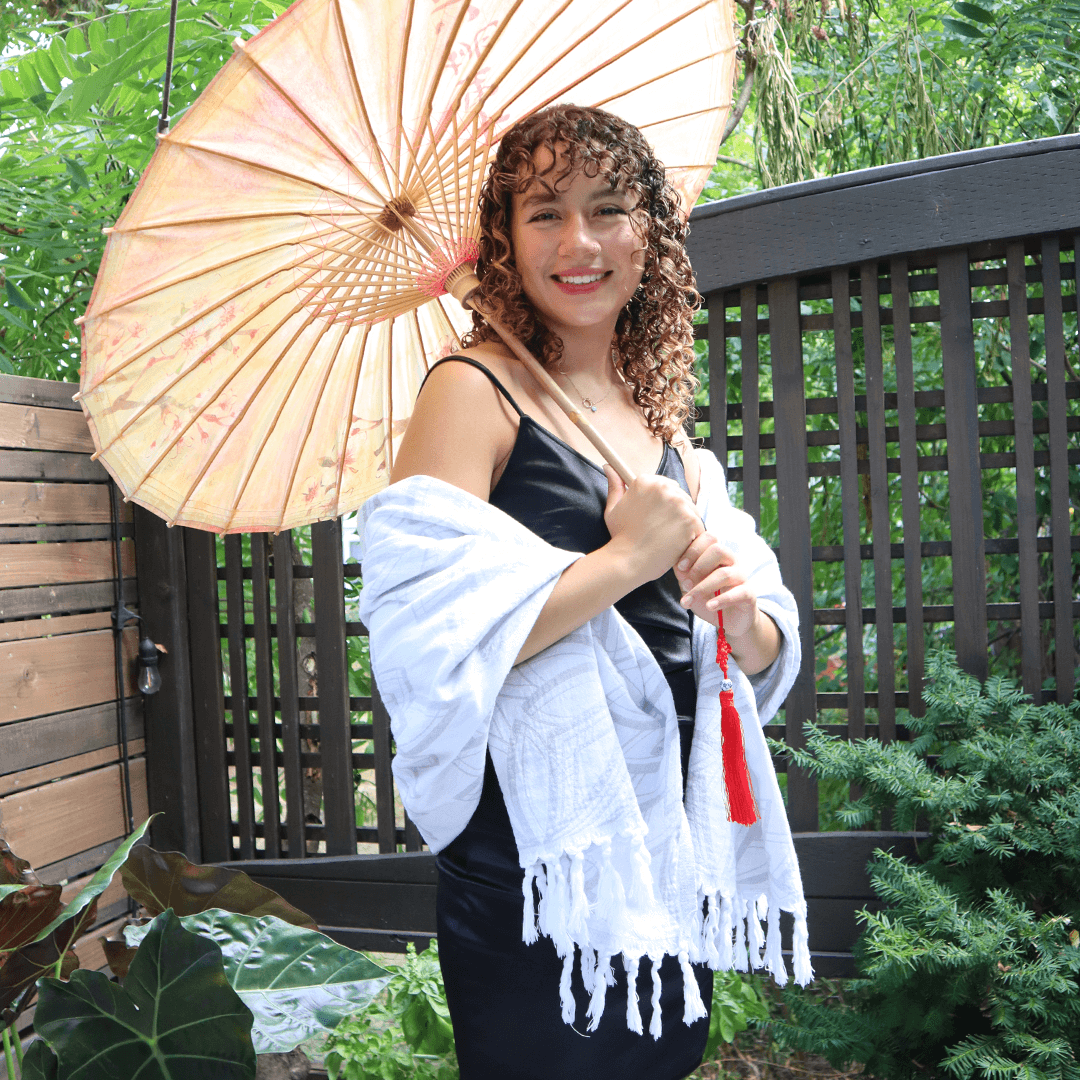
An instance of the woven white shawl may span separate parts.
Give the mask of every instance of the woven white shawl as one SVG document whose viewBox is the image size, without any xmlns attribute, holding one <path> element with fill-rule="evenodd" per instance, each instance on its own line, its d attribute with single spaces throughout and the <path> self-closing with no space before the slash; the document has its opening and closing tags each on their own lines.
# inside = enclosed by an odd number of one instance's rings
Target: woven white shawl
<svg viewBox="0 0 1080 1080">
<path fill-rule="evenodd" d="M 761 726 L 778 710 L 800 666 L 795 600 L 782 583 L 776 561 L 748 515 L 731 507 L 722 468 L 710 452 L 699 450 L 701 484 L 697 507 L 707 528 L 745 564 L 760 607 L 778 623 L 785 644 L 769 671 L 751 682 L 732 660 L 730 667 L 759 820 L 749 827 L 729 822 L 724 788 L 715 628 L 694 618 L 693 653 L 699 692 L 684 803 L 676 716 L 671 692 L 651 652 L 613 607 L 516 668 L 513 663 L 562 571 L 581 556 L 555 548 L 490 504 L 430 476 L 413 476 L 372 497 L 363 508 L 361 617 L 369 628 L 372 670 L 390 715 L 397 751 L 392 767 L 404 805 L 432 850 L 438 852 L 464 829 L 479 802 L 487 749 L 491 752 L 523 866 L 523 939 L 549 935 L 564 963 L 560 989 L 564 1020 L 575 1020 L 569 979 L 576 954 L 590 999 L 590 1030 L 602 1014 L 611 958 L 621 953 L 631 988 L 642 956 L 653 964 L 652 1036 L 660 1037 L 659 965 L 665 953 L 678 957 L 684 976 L 684 1020 L 688 1025 L 706 1013 L 689 962 L 704 962 L 715 969 L 765 967 L 782 986 L 789 978 L 781 950 L 779 912 L 794 914 L 794 978 L 803 985 L 812 978 L 801 880 L 783 804 Z M 642 1033 L 639 1003 L 635 992 L 628 993 L 628 1026 Z M 534 912 L 532 881 L 542 897 Z"/>
</svg>

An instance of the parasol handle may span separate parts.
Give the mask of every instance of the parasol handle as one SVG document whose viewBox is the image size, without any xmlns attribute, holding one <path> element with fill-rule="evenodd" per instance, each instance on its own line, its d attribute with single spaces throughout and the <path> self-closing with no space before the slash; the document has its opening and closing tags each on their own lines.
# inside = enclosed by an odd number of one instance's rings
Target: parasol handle
<svg viewBox="0 0 1080 1080">
<path fill-rule="evenodd" d="M 634 474 L 620 456 L 594 427 L 542 365 L 523 344 L 479 304 L 471 295 L 480 284 L 476 277 L 470 274 L 449 285 L 449 291 L 467 308 L 477 311 L 495 331 L 506 345 L 540 385 L 553 399 L 617 473 L 628 486 L 634 479 Z"/>
</svg>

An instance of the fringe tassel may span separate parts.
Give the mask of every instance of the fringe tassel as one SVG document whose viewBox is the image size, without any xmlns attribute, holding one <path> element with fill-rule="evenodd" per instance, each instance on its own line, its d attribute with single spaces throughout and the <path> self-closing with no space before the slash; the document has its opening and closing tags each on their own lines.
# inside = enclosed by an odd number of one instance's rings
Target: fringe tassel
<svg viewBox="0 0 1080 1080">
<path fill-rule="evenodd" d="M 615 870 L 612 862 L 610 841 L 605 841 L 601 848 L 601 861 L 597 892 L 597 910 L 602 914 L 609 917 L 614 913 L 623 909 L 626 901 L 625 892 L 621 878 Z"/>
<path fill-rule="evenodd" d="M 684 1024 L 690 1026 L 697 1020 L 703 1018 L 708 1015 L 702 1000 L 698 983 L 690 963 L 688 952 L 684 949 L 678 955 L 683 981 L 684 1012 L 683 1017 Z"/>
<path fill-rule="evenodd" d="M 575 954 L 575 950 L 572 946 L 563 959 L 563 963 L 560 984 L 561 1015 L 564 1022 L 572 1025 L 576 1017 L 576 1007 L 571 988 L 572 971 Z"/>
<path fill-rule="evenodd" d="M 724 967 L 730 967 L 730 959 L 724 965 L 722 952 L 718 947 L 718 936 L 720 932 L 722 909 L 721 901 L 718 894 L 713 894 L 707 897 L 708 911 L 704 921 L 704 925 L 701 937 L 702 953 L 705 961 L 714 971 Z"/>
<path fill-rule="evenodd" d="M 627 1024 L 629 1029 L 638 1034 L 643 1034 L 643 1028 L 638 999 L 637 984 L 639 961 L 638 957 L 630 957 L 623 953 L 623 960 L 627 983 Z"/>
<path fill-rule="evenodd" d="M 548 907 L 548 877 L 546 868 L 540 860 L 533 867 L 539 898 L 537 909 L 537 922 L 540 935 L 549 936 Z"/>
<path fill-rule="evenodd" d="M 592 948 L 583 948 L 581 954 L 580 967 L 583 984 L 586 991 L 591 994 L 594 988 L 596 975 L 597 961 L 597 954 Z"/>
<path fill-rule="evenodd" d="M 749 903 L 747 919 L 748 933 L 752 941 L 750 961 L 752 968 L 760 968 L 763 963 L 762 953 L 765 946 L 765 939 L 761 924 L 761 920 L 766 917 L 768 907 L 764 895 L 757 900 Z"/>
<path fill-rule="evenodd" d="M 794 973 L 795 981 L 803 987 L 813 980 L 813 973 L 808 945 L 808 936 L 805 905 L 795 912 L 795 913 L 793 940 L 794 964 Z"/>
<path fill-rule="evenodd" d="M 584 859 L 582 851 L 577 851 L 571 857 L 569 885 L 570 897 L 570 907 L 568 921 L 568 931 L 571 938 L 584 948 L 588 943 L 588 924 L 589 906 L 584 883 Z"/>
<path fill-rule="evenodd" d="M 569 884 L 560 857 L 554 861 L 553 866 L 548 868 L 547 925 L 545 931 L 554 943 L 558 957 L 565 957 L 568 953 L 573 954 L 574 943 L 568 932 L 568 925 L 570 910 Z"/>
<path fill-rule="evenodd" d="M 660 968 L 660 961 L 650 956 L 652 971 L 652 983 L 651 1014 L 649 1032 L 655 1041 L 659 1040 L 662 1033 L 661 987 Z"/>
<path fill-rule="evenodd" d="M 764 965 L 771 974 L 777 985 L 782 987 L 787 984 L 789 977 L 782 951 L 780 924 L 780 910 L 778 904 L 772 903 L 768 911 L 768 926 L 765 947 Z"/>
<path fill-rule="evenodd" d="M 745 900 L 737 899 L 735 905 L 735 944 L 734 969 L 741 972 L 746 972 L 750 970 L 749 963 L 748 920 L 753 916 Z"/>
<path fill-rule="evenodd" d="M 523 896 L 524 900 L 522 937 L 525 944 L 533 944 L 538 940 L 537 915 L 534 907 L 533 888 L 533 883 L 537 876 L 537 864 L 534 864 L 526 870 L 523 882 Z"/>
<path fill-rule="evenodd" d="M 725 896 L 721 900 L 718 920 L 719 928 L 716 940 L 719 953 L 717 970 L 729 970 L 733 967 L 734 959 L 732 948 L 732 938 L 735 922 L 732 899 Z"/>
</svg>

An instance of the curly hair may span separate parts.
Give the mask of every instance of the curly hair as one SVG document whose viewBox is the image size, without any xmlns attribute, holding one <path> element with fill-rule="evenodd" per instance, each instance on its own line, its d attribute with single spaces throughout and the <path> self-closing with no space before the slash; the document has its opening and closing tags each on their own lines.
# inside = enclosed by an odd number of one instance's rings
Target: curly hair
<svg viewBox="0 0 1080 1080">
<path fill-rule="evenodd" d="M 638 197 L 645 263 L 641 284 L 618 317 L 613 340 L 621 370 L 653 434 L 671 442 L 692 410 L 695 388 L 692 316 L 701 301 L 684 245 L 688 230 L 675 189 L 666 179 L 664 169 L 637 127 L 600 109 L 555 104 L 522 119 L 504 135 L 481 189 L 479 215 L 481 232 L 476 272 L 480 281 L 479 300 L 548 367 L 562 357 L 562 340 L 542 322 L 524 291 L 514 257 L 510 232 L 513 194 L 525 191 L 537 175 L 534 154 L 543 147 L 551 152 L 552 163 L 543 175 L 561 167 L 553 186 L 580 170 L 590 177 L 605 174 L 614 189 L 621 187 Z M 462 340 L 466 347 L 499 340 L 494 330 L 474 311 L 473 328 Z"/>
</svg>

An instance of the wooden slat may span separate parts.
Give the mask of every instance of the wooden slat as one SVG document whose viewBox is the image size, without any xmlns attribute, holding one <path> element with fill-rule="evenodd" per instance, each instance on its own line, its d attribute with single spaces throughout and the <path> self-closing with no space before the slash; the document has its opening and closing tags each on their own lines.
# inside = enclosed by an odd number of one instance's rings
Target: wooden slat
<svg viewBox="0 0 1080 1080">
<path fill-rule="evenodd" d="M 341 525 L 339 518 L 314 524 L 311 528 L 312 556 L 315 567 L 314 594 L 319 692 L 319 711 L 326 851 L 328 855 L 356 854 L 355 798 L 351 760 L 351 743 L 345 623 Z"/>
<path fill-rule="evenodd" d="M 850 319 L 849 273 L 846 267 L 832 271 L 832 283 L 841 477 L 841 503 L 843 539 L 846 660 L 846 677 L 849 699 L 847 729 L 851 738 L 863 738 L 865 733 L 863 628 L 862 624 L 860 491 L 856 452 L 855 384 Z"/>
<path fill-rule="evenodd" d="M 866 378 L 868 442 L 871 487 L 872 533 L 874 549 L 875 608 L 877 612 L 875 655 L 879 698 L 878 713 L 879 737 L 884 742 L 892 741 L 895 733 L 895 674 L 891 550 L 891 519 L 888 483 L 884 399 L 884 378 L 882 356 L 878 270 L 876 260 L 862 263 L 860 270 L 864 327 L 863 335 Z"/>
<path fill-rule="evenodd" d="M 785 583 L 794 595 L 800 615 L 801 670 L 785 702 L 786 742 L 795 748 L 805 745 L 804 724 L 815 717 L 815 667 L 813 633 L 813 579 L 810 546 L 809 489 L 807 457 L 802 344 L 798 326 L 799 304 L 796 279 L 787 278 L 769 283 L 769 306 L 772 331 L 770 342 L 775 393 L 776 465 L 781 567 Z M 788 815 L 793 829 L 812 832 L 818 828 L 817 782 L 805 769 L 788 769 Z"/>
<path fill-rule="evenodd" d="M 219 607 L 215 535 L 204 531 L 185 528 L 184 539 L 187 574 L 188 636 L 193 674 L 192 687 L 193 718 L 199 798 L 199 816 L 203 860 L 209 862 L 226 861 L 232 854 L 229 800 Z"/>
<path fill-rule="evenodd" d="M 14 543 L 112 540 L 113 533 L 111 524 L 99 524 L 95 525 L 38 525 L 0 526 L 0 544 Z M 133 529 L 128 523 L 124 522 L 119 525 L 120 536 L 134 536 Z M 132 507 L 127 503 L 127 510 Z"/>
<path fill-rule="evenodd" d="M 232 728 L 236 765 L 237 813 L 239 852 L 241 858 L 249 859 L 254 857 L 255 843 L 251 749 L 249 736 L 248 677 L 244 631 L 245 615 L 242 551 L 242 538 L 238 533 L 225 537 L 227 615 L 230 680 L 232 691 Z"/>
<path fill-rule="evenodd" d="M 114 655 L 111 631 L 95 631 L 87 633 L 9 642 L 0 647 L 0 725 L 39 716 L 76 709 L 115 699 Z M 138 639 L 135 628 L 130 627 L 124 632 L 125 674 L 128 696 L 135 693 L 133 671 Z"/>
<path fill-rule="evenodd" d="M 293 548 L 291 531 L 284 531 L 273 538 L 273 551 L 278 650 L 278 667 L 283 765 L 286 796 L 286 819 L 287 849 L 289 858 L 303 858 L 306 854 L 305 817 L 300 741 L 299 695 L 297 665 L 295 596 L 293 570 Z"/>
<path fill-rule="evenodd" d="M 1051 534 L 1053 538 L 1053 581 L 1056 700 L 1062 703 L 1071 702 L 1075 689 L 1075 636 L 1071 611 L 1073 595 L 1069 487 L 1068 445 L 1065 382 L 1065 358 L 1061 295 L 1060 243 L 1057 237 L 1044 237 L 1041 246 L 1043 288 L 1049 434 Z"/>
<path fill-rule="evenodd" d="M 80 966 L 82 970 L 103 971 L 108 967 L 103 943 L 106 938 L 119 934 L 126 920 L 126 915 L 97 926 L 79 940 L 74 949 L 80 960 Z"/>
<path fill-rule="evenodd" d="M 99 868 L 123 842 L 124 836 L 122 835 L 96 845 L 92 848 L 74 854 L 42 867 L 34 868 L 40 878 L 45 884 L 57 884 Z"/>
<path fill-rule="evenodd" d="M 897 384 L 898 438 L 900 446 L 903 547 L 905 581 L 908 709 L 911 715 L 921 717 L 925 710 L 922 694 L 925 669 L 925 634 L 921 615 L 923 604 L 921 548 L 921 509 L 918 484 L 915 399 L 907 260 L 899 257 L 891 262 L 894 356 Z"/>
<path fill-rule="evenodd" d="M 963 249 L 942 252 L 938 264 L 944 390 L 946 409 L 950 528 L 953 545 L 953 593 L 956 612 L 955 643 L 958 663 L 962 669 L 984 681 L 988 673 L 986 591 L 983 520 L 983 498 L 979 457 L 978 412 L 974 342 L 970 313 L 971 301 L 968 252 Z"/>
<path fill-rule="evenodd" d="M 10 847 L 35 866 L 48 864 L 85 850 L 123 833 L 125 829 L 123 805 L 121 767 L 115 765 L 0 798 L 0 820 Z M 145 758 L 131 761 L 131 773 L 135 820 L 141 822 L 148 814 Z"/>
<path fill-rule="evenodd" d="M 0 481 L 0 524 L 52 523 L 57 524 L 80 523 L 98 523 L 111 521 L 108 486 L 104 484 L 77 484 Z"/>
<path fill-rule="evenodd" d="M 0 641 L 17 640 L 54 636 L 100 629 L 107 629 L 111 627 L 112 617 L 110 612 L 93 612 L 84 614 L 67 616 L 59 616 L 5 623 L 0 623 Z"/>
<path fill-rule="evenodd" d="M 112 608 L 115 602 L 114 585 L 112 580 L 88 584 L 38 586 L 0 590 L 0 620 L 22 619 L 51 614 L 69 613 L 107 608 Z M 135 579 L 124 579 L 123 599 L 129 607 L 137 604 L 138 594 Z"/>
<path fill-rule="evenodd" d="M 725 327 L 725 304 L 723 292 L 715 292 L 708 297 L 707 303 L 709 315 L 708 336 L 710 448 L 726 471 L 728 466 L 727 453 L 727 353 Z"/>
<path fill-rule="evenodd" d="M 39 767 L 72 755 L 87 753 L 117 744 L 118 737 L 117 702 L 107 702 L 87 708 L 51 715 L 0 727 L 0 773 L 9 774 Z M 143 703 L 140 695 L 127 700 L 129 739 L 143 738 Z"/>
<path fill-rule="evenodd" d="M 81 412 L 0 402 L 0 447 L 34 450 L 94 453 L 95 447 L 87 423 Z"/>
<path fill-rule="evenodd" d="M 68 482 L 109 482 L 109 476 L 103 465 L 84 454 L 47 451 L 0 450 L 0 477 L 6 480 Z"/>
<path fill-rule="evenodd" d="M 1039 593 L 1037 542 L 1038 521 L 1035 486 L 1034 439 L 1030 352 L 1030 329 L 1027 308 L 1027 289 L 1024 245 L 1021 241 L 1007 244 L 1007 260 L 1013 409 L 1018 542 L 1022 685 L 1025 693 L 1033 697 L 1037 703 L 1041 701 L 1042 666 L 1041 629 L 1038 611 Z"/>
<path fill-rule="evenodd" d="M 21 404 L 73 411 L 82 416 L 80 405 L 71 399 L 78 390 L 78 384 L 10 375 L 0 375 L 0 402 Z"/>
<path fill-rule="evenodd" d="M 38 786 L 45 783 L 117 761 L 121 758 L 120 748 L 114 745 L 83 754 L 79 754 L 23 771 L 9 773 L 0 777 L 0 796 Z M 129 756 L 133 758 L 145 754 L 145 739 L 136 739 L 129 742 Z"/>
<path fill-rule="evenodd" d="M 267 533 L 254 533 L 250 536 L 256 681 L 257 715 L 259 738 L 259 759 L 266 858 L 280 858 L 280 814 L 277 776 L 274 697 L 274 666 L 270 631 L 269 548 Z"/>
<path fill-rule="evenodd" d="M 742 452 L 743 509 L 753 517 L 756 523 L 760 523 L 760 487 L 761 475 L 760 452 L 760 424 L 759 353 L 756 286 L 744 286 L 741 292 L 741 316 L 742 328 L 740 361 L 742 374 Z"/>
<path fill-rule="evenodd" d="M 115 577 L 114 545 L 107 541 L 63 543 L 9 544 L 0 546 L 0 589 L 37 584 L 62 584 L 106 580 Z M 132 540 L 121 540 L 123 571 L 125 577 L 135 576 L 135 558 Z"/>
<path fill-rule="evenodd" d="M 393 788 L 390 717 L 373 679 L 372 690 L 372 708 L 374 763 L 378 841 L 380 853 L 391 853 L 396 851 L 395 834 L 395 805 Z"/>
</svg>

